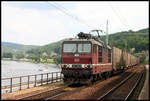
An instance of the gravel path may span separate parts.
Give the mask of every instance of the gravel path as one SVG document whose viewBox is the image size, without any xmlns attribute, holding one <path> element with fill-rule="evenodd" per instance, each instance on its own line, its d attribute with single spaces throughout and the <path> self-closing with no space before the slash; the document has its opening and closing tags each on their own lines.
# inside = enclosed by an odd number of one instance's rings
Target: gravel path
<svg viewBox="0 0 150 101">
<path fill-rule="evenodd" d="M 144 87 L 143 87 L 141 92 L 138 98 L 138 100 L 149 100 L 149 65 L 146 65 L 146 79 L 145 80 Z"/>
<path fill-rule="evenodd" d="M 1 95 L 3 101 L 4 100 L 13 100 L 21 97 L 30 95 L 34 93 L 36 93 L 46 90 L 50 89 L 48 90 L 51 90 L 57 88 L 59 87 L 57 86 L 61 87 L 59 86 L 63 85 L 63 82 L 56 82 L 56 83 L 45 85 L 31 88 L 22 90 L 21 91 L 17 91 L 10 93 Z"/>
</svg>

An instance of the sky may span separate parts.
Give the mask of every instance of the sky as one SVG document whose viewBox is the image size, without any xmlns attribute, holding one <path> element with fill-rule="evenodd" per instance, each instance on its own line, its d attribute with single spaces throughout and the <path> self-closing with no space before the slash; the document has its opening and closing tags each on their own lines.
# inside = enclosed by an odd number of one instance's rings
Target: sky
<svg viewBox="0 0 150 101">
<path fill-rule="evenodd" d="M 89 33 L 91 30 L 96 29 L 100 29 L 104 31 L 106 31 L 106 23 L 108 19 L 108 33 L 111 34 L 118 32 L 131 30 L 136 31 L 144 28 L 148 28 L 149 26 L 149 2 L 143 1 L 145 2 L 139 1 L 127 1 L 129 2 L 117 1 L 113 2 L 107 1 L 96 1 L 92 2 L 92 1 L 79 2 L 71 1 L 72 2 L 66 1 L 59 1 L 55 2 L 43 1 L 35 1 L 30 2 L 20 1 L 12 1 L 14 2 L 8 1 L 5 1 L 1 2 L 1 12 L 2 10 L 1 17 L 1 27 L 2 29 L 1 34 L 1 38 L 2 42 L 11 42 L 23 44 L 28 45 L 44 45 L 61 40 L 65 38 L 73 38 L 80 32 L 84 32 Z M 105 33 L 101 33 L 101 35 L 105 35 Z M 97 33 L 91 33 L 95 35 Z"/>
</svg>

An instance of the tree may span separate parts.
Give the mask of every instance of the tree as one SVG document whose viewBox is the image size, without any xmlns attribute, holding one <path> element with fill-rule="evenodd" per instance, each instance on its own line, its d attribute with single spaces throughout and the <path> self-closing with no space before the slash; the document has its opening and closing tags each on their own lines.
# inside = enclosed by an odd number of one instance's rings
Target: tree
<svg viewBox="0 0 150 101">
<path fill-rule="evenodd" d="M 22 54 L 16 54 L 16 58 L 19 59 L 24 58 L 24 55 Z"/>
<path fill-rule="evenodd" d="M 3 53 L 3 58 L 12 58 L 13 56 L 13 54 L 9 52 L 10 53 Z"/>
<path fill-rule="evenodd" d="M 54 58 L 54 59 L 57 65 L 61 63 L 61 56 L 59 55 Z"/>
<path fill-rule="evenodd" d="M 39 63 L 40 61 L 40 56 L 33 55 L 29 55 L 27 58 Z"/>
</svg>

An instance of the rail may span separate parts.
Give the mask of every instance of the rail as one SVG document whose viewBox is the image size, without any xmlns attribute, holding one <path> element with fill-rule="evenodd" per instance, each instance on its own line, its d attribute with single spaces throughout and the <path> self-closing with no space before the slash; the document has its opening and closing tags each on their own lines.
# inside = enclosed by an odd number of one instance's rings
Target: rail
<svg viewBox="0 0 150 101">
<path fill-rule="evenodd" d="M 103 100 L 104 96 L 105 97 L 113 91 L 119 87 L 123 84 L 125 83 L 123 82 L 126 82 L 129 78 L 130 80 L 130 76 L 131 77 L 135 74 L 133 73 L 131 74 L 125 79 L 118 84 L 106 93 L 98 98 L 97 100 Z"/>
<path fill-rule="evenodd" d="M 62 72 L 52 72 L 50 73 L 37 74 L 33 75 L 21 76 L 9 78 L 2 78 L 1 81 L 2 85 L 1 86 L 1 90 L 2 94 L 7 93 L 9 93 L 15 91 L 24 89 L 33 87 L 45 85 L 50 83 L 59 82 L 57 81 L 62 81 L 63 77 L 64 76 L 60 73 Z"/>
<path fill-rule="evenodd" d="M 133 92 L 134 91 L 141 80 L 143 76 L 143 72 L 142 74 L 138 79 L 134 86 L 129 93 L 124 100 L 128 100 Z"/>
<path fill-rule="evenodd" d="M 106 93 L 98 98 L 97 100 L 104 100 L 104 98 L 108 96 L 110 93 L 114 91 L 122 85 L 129 79 L 136 74 L 134 73 L 131 74 L 125 79 L 114 87 Z M 143 71 L 142 73 L 138 79 L 137 80 L 133 87 L 125 98 L 124 100 L 128 100 L 132 93 L 135 89 L 143 76 Z"/>
</svg>

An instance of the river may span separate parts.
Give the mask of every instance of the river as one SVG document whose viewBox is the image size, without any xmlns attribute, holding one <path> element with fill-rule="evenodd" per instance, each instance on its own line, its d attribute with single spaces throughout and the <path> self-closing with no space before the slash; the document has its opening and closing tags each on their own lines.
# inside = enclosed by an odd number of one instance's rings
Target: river
<svg viewBox="0 0 150 101">
<path fill-rule="evenodd" d="M 31 75 L 38 74 L 46 73 L 55 72 L 60 72 L 61 70 L 62 69 L 57 66 L 53 64 L 43 64 L 39 63 L 37 64 L 28 62 L 24 62 L 10 61 L 5 61 L 1 60 L 1 78 L 7 78 L 19 76 Z"/>
<path fill-rule="evenodd" d="M 43 73 L 60 72 L 61 72 L 61 67 L 60 69 L 57 65 L 51 64 L 44 64 L 38 63 L 38 64 L 27 62 L 23 62 L 11 61 L 7 61 L 1 60 L 1 79 L 2 77 L 1 84 L 2 88 L 3 86 L 7 86 L 11 84 L 10 79 L 2 79 L 5 78 L 9 78 L 21 76 L 27 76 L 22 78 L 22 82 L 28 82 L 28 78 L 27 78 L 28 76 L 27 75 L 43 74 Z M 20 82 L 20 78 L 13 78 L 12 81 L 13 86 L 15 84 L 19 84 Z M 10 89 L 4 89 L 2 90 L 1 88 L 1 92 L 4 93 L 8 93 L 6 92 L 10 91 Z M 30 76 L 30 81 L 35 81 L 35 77 L 36 76 Z M 41 75 L 37 75 L 37 79 L 36 80 L 41 80 Z M 11 90 L 16 91 L 18 89 L 19 89 L 19 87 L 17 88 L 14 88 Z M 43 75 L 43 79 L 46 79 L 47 75 Z M 52 77 L 52 76 L 51 74 L 47 76 L 49 76 L 49 78 Z M 35 85 L 30 85 L 30 87 L 32 87 Z M 21 89 L 28 88 L 24 86 L 25 87 Z M 55 76 L 56 78 L 56 75 L 53 75 L 54 78 Z M 39 85 L 41 84 L 36 84 Z"/>
</svg>

